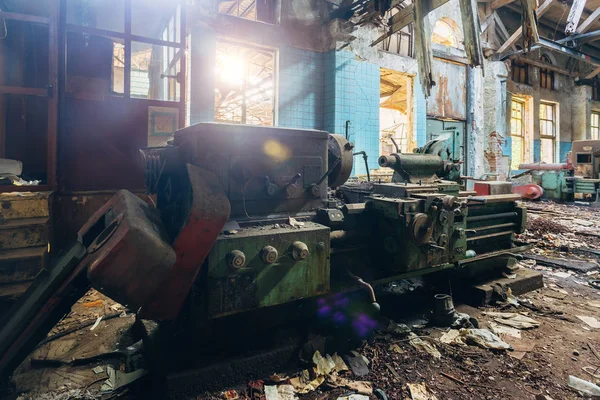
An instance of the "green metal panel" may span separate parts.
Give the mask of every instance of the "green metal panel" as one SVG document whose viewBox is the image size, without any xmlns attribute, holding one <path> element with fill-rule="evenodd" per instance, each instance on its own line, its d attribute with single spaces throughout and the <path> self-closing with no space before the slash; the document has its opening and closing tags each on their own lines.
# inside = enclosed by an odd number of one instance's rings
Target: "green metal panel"
<svg viewBox="0 0 600 400">
<path fill-rule="evenodd" d="M 303 226 L 297 227 L 281 224 L 243 228 L 233 235 L 221 235 L 209 255 L 208 262 L 207 298 L 209 315 L 213 317 L 222 316 L 256 308 L 278 305 L 295 300 L 319 295 L 329 292 L 329 228 L 313 222 L 305 222 Z M 292 255 L 292 244 L 299 240 L 308 246 L 309 255 L 305 260 L 295 261 Z M 229 255 L 234 249 L 245 253 L 246 261 L 241 269 L 229 266 Z M 276 248 L 279 256 L 274 264 L 266 264 L 262 258 L 261 251 L 266 245 Z"/>
</svg>

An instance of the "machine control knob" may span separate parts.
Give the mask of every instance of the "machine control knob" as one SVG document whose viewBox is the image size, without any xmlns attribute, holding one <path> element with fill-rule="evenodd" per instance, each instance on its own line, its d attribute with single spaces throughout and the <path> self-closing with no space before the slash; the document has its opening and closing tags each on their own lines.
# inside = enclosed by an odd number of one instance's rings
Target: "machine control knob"
<svg viewBox="0 0 600 400">
<path fill-rule="evenodd" d="M 244 253 L 242 251 L 238 250 L 234 250 L 229 253 L 227 258 L 228 260 L 228 265 L 233 268 L 242 268 L 244 265 L 246 261 L 246 257 Z"/>
<path fill-rule="evenodd" d="M 295 241 L 292 245 L 292 255 L 294 259 L 294 260 L 298 261 L 306 259 L 309 255 L 309 251 L 308 246 L 304 243 L 300 241 Z"/>
<path fill-rule="evenodd" d="M 271 264 L 277 261 L 278 257 L 278 253 L 277 249 L 272 246 L 266 246 L 262 249 L 261 254 L 262 260 L 267 264 Z"/>
<path fill-rule="evenodd" d="M 321 189 L 320 185 L 314 184 L 313 184 L 310 186 L 310 190 L 313 197 L 317 198 L 321 196 Z"/>
</svg>

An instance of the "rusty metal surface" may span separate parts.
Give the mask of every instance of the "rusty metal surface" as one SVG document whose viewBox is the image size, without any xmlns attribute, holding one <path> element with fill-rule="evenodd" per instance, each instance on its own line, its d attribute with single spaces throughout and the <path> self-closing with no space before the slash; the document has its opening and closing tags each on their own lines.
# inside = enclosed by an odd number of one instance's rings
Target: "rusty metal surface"
<svg viewBox="0 0 600 400">
<path fill-rule="evenodd" d="M 467 88 L 466 69 L 465 65 L 448 62 L 434 58 L 433 67 L 433 74 L 436 85 L 431 88 L 431 95 L 427 100 L 427 115 L 440 118 L 450 118 L 460 120 L 466 120 Z"/>
<path fill-rule="evenodd" d="M 89 254 L 86 260 L 89 266 L 87 276 L 94 287 L 111 298 L 134 309 L 140 308 L 163 282 L 175 262 L 175 253 L 169 244 L 156 209 L 152 208 L 130 192 L 124 190 L 119 192 L 99 210 L 93 216 L 78 233 L 79 241 L 85 245 Z"/>
<path fill-rule="evenodd" d="M 192 286 L 207 256 L 229 217 L 230 211 L 230 203 L 216 175 L 188 163 L 187 169 L 192 192 L 192 203 L 186 219 L 173 244 L 177 259 L 175 264 L 166 277 L 162 279 L 161 285 L 153 292 L 152 296 L 142 309 L 142 316 L 146 318 L 168 320 L 176 317 Z"/>
</svg>

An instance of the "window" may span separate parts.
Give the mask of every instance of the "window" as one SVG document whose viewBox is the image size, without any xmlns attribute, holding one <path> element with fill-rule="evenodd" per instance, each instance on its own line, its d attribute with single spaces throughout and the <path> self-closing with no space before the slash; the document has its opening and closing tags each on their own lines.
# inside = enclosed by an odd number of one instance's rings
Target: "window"
<svg viewBox="0 0 600 400">
<path fill-rule="evenodd" d="M 600 79 L 598 76 L 594 78 L 594 81 L 592 85 L 592 100 L 596 101 L 600 101 Z"/>
<path fill-rule="evenodd" d="M 525 137 L 525 104 L 523 100 L 513 98 L 511 104 L 511 118 L 510 122 L 511 126 L 511 170 L 518 170 L 520 164 L 524 163 Z"/>
<path fill-rule="evenodd" d="M 78 97 L 100 99 L 107 95 L 115 95 L 127 98 L 139 98 L 166 101 L 181 101 L 181 61 L 184 54 L 181 34 L 184 15 L 181 4 L 183 0 L 164 2 L 155 2 L 150 6 L 146 0 L 67 0 L 67 92 Z M 126 32 L 125 26 L 130 26 L 131 32 Z"/>
<path fill-rule="evenodd" d="M 458 28 L 457 24 L 452 20 L 448 18 L 441 18 L 436 21 L 433 31 L 432 36 L 432 42 L 443 45 L 458 48 L 460 43 L 459 34 L 460 30 Z"/>
<path fill-rule="evenodd" d="M 553 90 L 555 87 L 555 82 L 554 71 L 550 71 L 549 69 L 545 68 L 540 68 L 540 86 L 541 88 Z M 541 55 L 541 62 L 552 65 L 552 61 L 550 59 L 547 55 Z"/>
<path fill-rule="evenodd" d="M 548 163 L 555 163 L 555 151 L 556 129 L 556 116 L 555 114 L 556 108 L 555 104 L 542 102 L 540 105 L 540 130 L 541 152 L 540 156 L 541 162 Z"/>
<path fill-rule="evenodd" d="M 600 112 L 596 111 L 592 111 L 591 116 L 591 139 L 595 140 L 600 139 Z"/>
<path fill-rule="evenodd" d="M 246 46 L 224 41 L 217 41 L 216 51 L 215 108 L 215 121 L 244 124 L 273 126 L 274 122 L 275 98 L 275 52 L 272 50 Z"/>
<path fill-rule="evenodd" d="M 513 82 L 520 83 L 529 85 L 529 68 L 528 64 L 522 62 L 516 59 L 512 61 L 511 71 L 511 75 Z"/>
<path fill-rule="evenodd" d="M 218 3 L 218 12 L 222 14 L 227 14 L 233 16 L 251 20 L 274 24 L 277 22 L 277 11 L 279 7 L 279 0 L 220 0 Z"/>
</svg>

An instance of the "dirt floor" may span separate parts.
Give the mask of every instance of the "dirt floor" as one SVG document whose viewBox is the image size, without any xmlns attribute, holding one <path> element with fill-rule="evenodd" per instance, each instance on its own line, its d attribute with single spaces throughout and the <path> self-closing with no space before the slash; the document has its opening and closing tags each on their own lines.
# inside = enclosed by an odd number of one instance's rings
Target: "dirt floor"
<svg viewBox="0 0 600 400">
<path fill-rule="evenodd" d="M 463 330 L 465 344 L 447 343 L 450 328 L 425 326 L 414 318 L 424 317 L 422 312 L 388 324 L 368 325 L 367 329 L 376 328 L 367 340 L 360 341 L 354 353 L 342 353 L 344 361 L 322 350 L 323 360 L 313 353 L 317 366 L 307 364 L 295 370 L 271 372 L 276 376 L 265 375 L 261 381 L 243 382 L 208 393 L 191 393 L 189 399 L 293 399 L 284 391 L 293 388 L 300 399 L 459 399 L 576 399 L 585 397 L 568 386 L 569 375 L 600 385 L 600 290 L 589 282 L 595 278 L 600 279 L 600 211 L 581 206 L 571 206 L 537 202 L 527 204 L 529 210 L 528 229 L 518 240 L 535 245 L 519 263 L 520 268 L 537 270 L 544 275 L 544 288 L 515 298 L 509 293 L 503 293 L 507 299 L 489 307 L 457 306 L 457 311 L 475 318 L 480 328 L 496 332 L 501 340 L 513 349 L 495 350 L 481 347 Z M 144 362 L 135 351 L 125 351 L 136 342 L 132 330 L 134 318 L 119 305 L 92 290 L 73 307 L 72 312 L 48 335 L 54 339 L 41 345 L 18 369 L 14 377 L 21 399 L 166 398 L 139 393 L 145 378 L 137 379 L 130 385 L 114 391 L 107 383 L 109 364 L 121 372 L 143 371 Z M 531 318 L 540 325 L 526 329 L 510 329 L 510 316 L 485 315 L 489 312 L 503 312 Z M 89 325 L 69 333 L 85 321 Z M 278 390 L 269 386 L 279 386 L 278 398 L 271 393 Z M 111 317 L 96 324 L 99 316 Z"/>
</svg>

